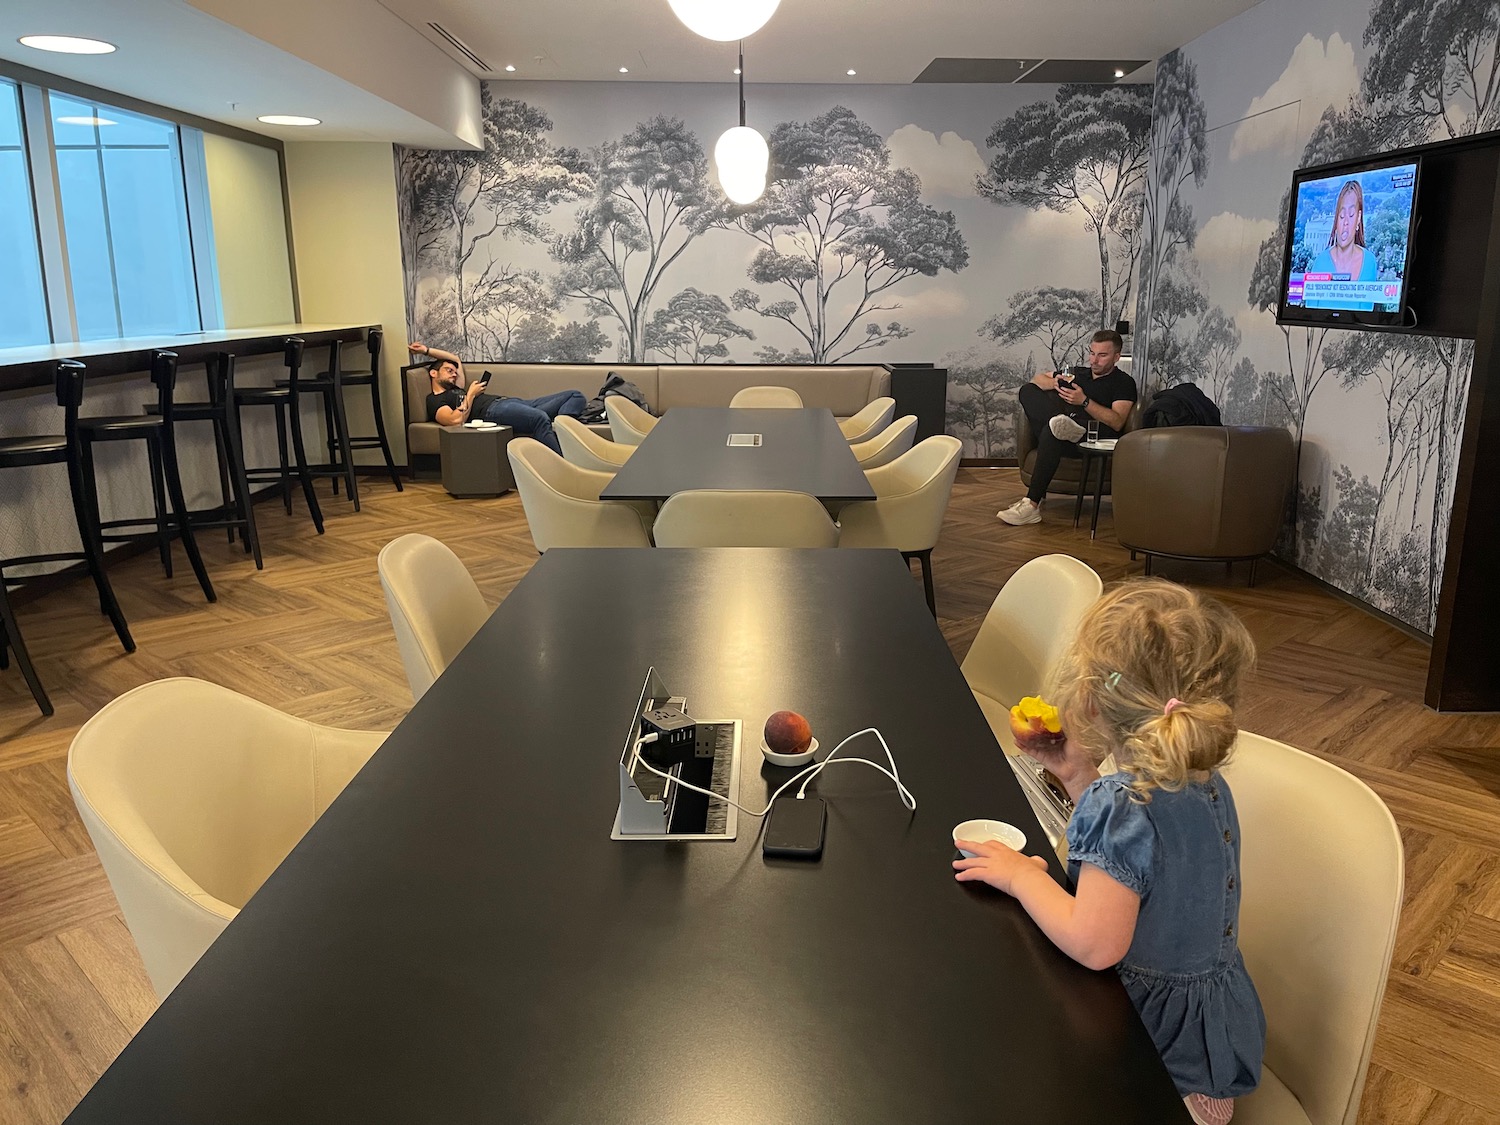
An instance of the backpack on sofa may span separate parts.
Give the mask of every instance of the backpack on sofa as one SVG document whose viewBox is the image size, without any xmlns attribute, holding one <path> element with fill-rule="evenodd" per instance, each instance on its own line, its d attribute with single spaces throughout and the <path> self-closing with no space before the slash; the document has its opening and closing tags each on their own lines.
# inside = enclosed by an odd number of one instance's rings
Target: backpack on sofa
<svg viewBox="0 0 1500 1125">
<path fill-rule="evenodd" d="M 596 395 L 586 405 L 580 419 L 583 424 L 590 425 L 604 422 L 606 418 L 604 399 L 610 395 L 619 395 L 628 399 L 649 413 L 653 413 L 644 395 L 636 385 L 611 371 L 605 382 Z"/>
<path fill-rule="evenodd" d="M 1167 388 L 1157 393 L 1143 413 L 1142 422 L 1144 428 L 1167 426 L 1219 426 L 1223 425 L 1220 409 L 1193 383 L 1189 382 Z"/>
</svg>

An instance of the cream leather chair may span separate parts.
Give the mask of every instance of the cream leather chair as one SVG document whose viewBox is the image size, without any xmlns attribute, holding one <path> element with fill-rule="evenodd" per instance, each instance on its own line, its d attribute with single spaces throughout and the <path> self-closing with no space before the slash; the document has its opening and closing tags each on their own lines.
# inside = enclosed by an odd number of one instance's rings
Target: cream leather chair
<svg viewBox="0 0 1500 1125">
<path fill-rule="evenodd" d="M 300 720 L 220 686 L 199 680 L 176 678 L 145 684 L 110 702 L 79 730 L 69 750 L 67 770 L 71 792 L 159 998 L 165 998 L 386 738 L 386 733 L 335 729 Z"/>
<path fill-rule="evenodd" d="M 377 568 L 404 667 L 415 700 L 419 700 L 484 623 L 490 612 L 467 569 L 452 551 L 438 540 L 422 534 L 405 534 L 385 546 L 377 556 Z"/>
<path fill-rule="evenodd" d="M 653 530 L 657 547 L 779 547 L 830 548 L 838 546 L 839 530 L 820 502 L 808 494 L 785 491 L 689 490 L 672 495 L 662 506 Z"/>
<path fill-rule="evenodd" d="M 1061 553 L 1033 558 L 1018 569 L 1005 583 L 992 604 L 962 664 L 962 672 L 1002 747 L 1009 753 L 1017 753 L 1009 722 L 1009 709 L 1024 696 L 1041 692 L 1047 673 L 1074 637 L 1079 619 L 1102 593 L 1102 578 L 1086 564 Z"/>
<path fill-rule="evenodd" d="M 839 513 L 840 547 L 898 549 L 907 560 L 915 556 L 920 562 L 928 606 L 936 614 L 931 568 L 931 553 L 939 539 L 942 523 L 958 468 L 962 447 L 959 439 L 946 435 L 936 435 L 926 439 L 893 462 L 868 471 L 866 475 L 877 497 L 874 501 L 859 501 L 845 505 Z"/>
<path fill-rule="evenodd" d="M 755 386 L 742 389 L 731 398 L 730 404 L 731 408 L 780 408 L 801 409 L 804 405 L 802 398 L 793 388 L 775 386 Z"/>
<path fill-rule="evenodd" d="M 585 547 L 652 546 L 651 531 L 656 506 L 648 502 L 601 501 L 598 494 L 613 479 L 609 474 L 587 470 L 571 464 L 532 438 L 514 438 L 506 447 L 533 541 L 539 553 L 553 547 Z"/>
<path fill-rule="evenodd" d="M 573 464 L 585 469 L 613 474 L 628 460 L 635 446 L 607 440 L 590 428 L 571 416 L 561 415 L 554 421 L 554 431 L 558 438 L 564 459 Z"/>
<path fill-rule="evenodd" d="M 1233 1125 L 1355 1125 L 1395 942 L 1403 892 L 1403 850 L 1396 824 L 1382 800 L 1366 784 L 1335 765 L 1274 740 L 1241 732 L 1235 754 L 1223 772 L 1233 792 L 1243 834 L 1241 862 L 1243 884 L 1239 944 L 1265 1010 L 1268 1032 L 1261 1086 L 1252 1094 L 1237 1101 Z"/>
<path fill-rule="evenodd" d="M 868 440 L 889 426 L 895 414 L 896 404 L 894 399 L 889 397 L 881 397 L 872 401 L 854 415 L 838 424 L 844 435 L 851 443 Z"/>
<path fill-rule="evenodd" d="M 604 401 L 613 441 L 626 446 L 639 446 L 659 420 L 633 402 L 619 395 L 608 395 Z"/>
<path fill-rule="evenodd" d="M 861 468 L 867 470 L 887 464 L 911 449 L 918 423 L 916 416 L 908 415 L 897 421 L 878 434 L 866 441 L 851 443 L 850 448 Z"/>
</svg>

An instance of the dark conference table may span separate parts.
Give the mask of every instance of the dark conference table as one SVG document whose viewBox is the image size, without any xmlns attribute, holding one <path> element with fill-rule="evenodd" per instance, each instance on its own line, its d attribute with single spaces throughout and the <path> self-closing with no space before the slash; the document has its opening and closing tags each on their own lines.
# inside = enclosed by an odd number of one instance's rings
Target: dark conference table
<svg viewBox="0 0 1500 1125">
<path fill-rule="evenodd" d="M 729 1123 L 1158 1124 L 1190 1120 L 1115 974 L 1083 969 L 1056 950 L 1010 898 L 951 878 L 951 827 L 969 817 L 999 817 L 1021 826 L 1038 854 L 1047 844 L 899 554 L 885 551 L 558 549 L 548 551 L 67 1119 L 73 1125 L 369 1125 L 386 1122 L 671 1125 Z M 829 768 L 813 785 L 829 807 L 825 850 L 819 863 L 763 858 L 756 820 L 741 815 L 738 840 L 726 842 L 612 842 L 620 748 L 648 665 L 701 717 L 746 720 L 741 802 L 757 808 L 788 771 L 764 766 L 755 745 L 766 714 L 786 706 L 805 712 L 824 747 L 869 724 L 882 730 L 919 805 L 909 814 L 885 777 L 865 767 Z M 881 757 L 870 736 L 847 749 Z M 600 590 L 620 595 L 601 613 Z"/>
<path fill-rule="evenodd" d="M 876 498 L 830 410 L 675 407 L 667 411 L 600 496 L 607 500 L 664 500 L 676 493 L 690 489 L 785 490 L 806 493 L 824 501 L 856 501 Z M 730 447 L 727 443 L 730 434 L 759 434 L 762 440 L 758 447 Z"/>
</svg>

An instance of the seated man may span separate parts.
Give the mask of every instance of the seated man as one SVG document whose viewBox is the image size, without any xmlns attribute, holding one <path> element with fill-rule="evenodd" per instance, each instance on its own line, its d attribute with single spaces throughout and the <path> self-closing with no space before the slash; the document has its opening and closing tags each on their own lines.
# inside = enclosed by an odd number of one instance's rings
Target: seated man
<svg viewBox="0 0 1500 1125">
<path fill-rule="evenodd" d="M 429 369 L 432 393 L 426 399 L 427 418 L 443 426 L 459 425 L 474 419 L 511 427 L 516 435 L 533 437 L 561 456 L 561 448 L 551 423 L 560 413 L 579 418 L 587 402 L 581 391 L 571 390 L 530 400 L 483 393 L 488 379 L 466 383 L 461 361 L 453 354 L 415 342 L 408 346 L 412 352 L 430 357 L 435 361 Z"/>
<path fill-rule="evenodd" d="M 1115 367 L 1123 346 L 1120 333 L 1103 329 L 1092 336 L 1088 368 L 1076 368 L 1069 372 L 1042 372 L 1020 388 L 1018 396 L 1036 442 L 1037 454 L 1028 495 L 996 515 L 1011 526 L 1040 523 L 1041 506 L 1063 456 L 1079 456 L 1075 445 L 1085 437 L 1087 421 L 1097 421 L 1101 438 L 1118 437 L 1138 396 L 1134 378 Z"/>
</svg>

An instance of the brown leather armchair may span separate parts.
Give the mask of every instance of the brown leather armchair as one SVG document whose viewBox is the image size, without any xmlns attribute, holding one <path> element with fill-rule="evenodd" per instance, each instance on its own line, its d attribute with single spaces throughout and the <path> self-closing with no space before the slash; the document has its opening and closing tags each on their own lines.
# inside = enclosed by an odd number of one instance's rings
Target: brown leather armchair
<svg viewBox="0 0 1500 1125">
<path fill-rule="evenodd" d="M 1146 555 L 1146 573 L 1151 574 L 1153 556 L 1200 560 L 1252 560 L 1250 583 L 1254 582 L 1254 560 L 1272 550 L 1283 523 L 1295 468 L 1295 446 L 1289 431 L 1279 427 L 1185 427 L 1142 429 L 1122 437 L 1113 456 L 1115 531 L 1121 545 Z"/>
<path fill-rule="evenodd" d="M 1036 446 L 1025 413 L 1017 406 L 1014 417 L 1017 462 L 1022 483 L 1029 487 L 1036 458 Z M 1065 457 L 1048 489 L 1048 493 L 1064 493 L 1071 496 L 1077 494 L 1083 458 Z M 1122 434 L 1139 429 L 1141 425 L 1141 408 L 1138 401 L 1129 414 Z M 1106 464 L 1103 494 L 1111 495 L 1111 477 L 1109 468 Z M 1097 467 L 1091 467 L 1090 476 L 1092 482 L 1097 476 Z"/>
</svg>

